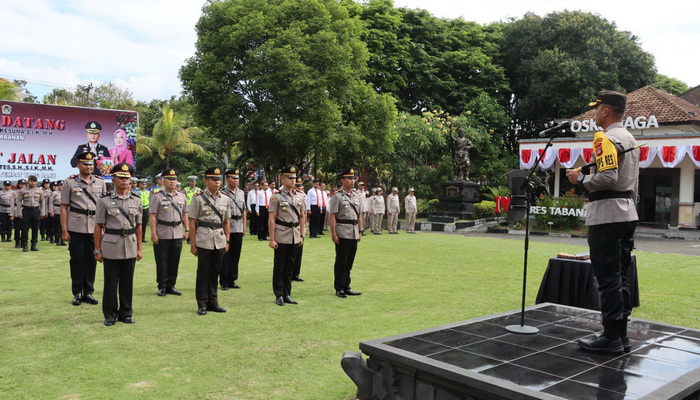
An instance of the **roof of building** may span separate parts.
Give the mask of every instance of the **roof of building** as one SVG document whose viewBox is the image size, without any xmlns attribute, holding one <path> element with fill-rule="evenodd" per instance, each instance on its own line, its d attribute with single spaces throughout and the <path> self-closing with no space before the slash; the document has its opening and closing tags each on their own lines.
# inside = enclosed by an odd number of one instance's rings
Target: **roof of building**
<svg viewBox="0 0 700 400">
<path fill-rule="evenodd" d="M 679 96 L 681 98 L 698 107 L 700 107 L 700 85 L 693 88 L 691 89 Z"/>
<path fill-rule="evenodd" d="M 627 105 L 625 117 L 649 116 L 654 115 L 660 125 L 688 123 L 700 124 L 700 107 L 682 98 L 650 86 L 646 86 L 637 90 L 627 94 Z M 594 119 L 595 111 L 592 109 L 571 119 L 573 120 L 585 120 Z"/>
</svg>

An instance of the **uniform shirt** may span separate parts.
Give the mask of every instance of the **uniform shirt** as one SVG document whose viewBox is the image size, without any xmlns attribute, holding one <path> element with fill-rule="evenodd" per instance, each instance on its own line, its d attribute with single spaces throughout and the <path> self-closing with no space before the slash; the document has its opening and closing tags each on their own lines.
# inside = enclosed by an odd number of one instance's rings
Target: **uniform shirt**
<svg viewBox="0 0 700 400">
<path fill-rule="evenodd" d="M 365 190 L 356 190 L 359 195 L 362 201 L 363 205 L 363 212 L 368 212 L 369 210 L 369 200 L 367 196 L 368 192 Z"/>
<path fill-rule="evenodd" d="M 247 201 L 246 203 L 248 207 L 248 209 L 253 209 L 256 207 L 257 203 L 257 199 L 256 194 L 257 196 L 257 191 L 253 189 L 252 189 L 248 191 L 247 196 Z"/>
<path fill-rule="evenodd" d="M 44 194 L 45 209 L 47 214 L 45 215 L 47 215 L 52 212 L 52 209 L 51 204 L 49 201 L 52 191 L 51 189 L 45 189 L 42 185 L 42 190 Z"/>
<path fill-rule="evenodd" d="M 415 213 L 417 212 L 417 208 L 416 197 L 413 195 L 408 194 L 405 198 L 405 202 L 404 200 L 405 206 L 405 212 L 408 213 Z"/>
<path fill-rule="evenodd" d="M 25 186 L 25 187 L 19 190 L 17 196 L 17 202 L 20 207 L 19 212 L 21 216 L 21 209 L 25 207 L 38 207 L 40 211 L 40 215 L 43 216 L 47 215 L 46 210 L 45 196 L 42 188 L 37 187 L 29 188 L 29 186 Z"/>
<path fill-rule="evenodd" d="M 639 164 L 639 151 L 634 150 L 624 154 L 618 158 L 618 167 L 604 171 L 584 176 L 583 186 L 592 193 L 603 190 L 618 191 L 628 191 L 632 193 L 630 198 L 604 199 L 590 202 L 586 217 L 586 226 L 619 222 L 634 221 L 638 220 L 636 205 L 638 186 Z M 621 122 L 617 122 L 608 126 L 605 132 L 606 136 L 613 144 L 619 152 L 635 146 L 637 143 L 633 136 L 624 128 Z"/>
<path fill-rule="evenodd" d="M 261 208 L 265 208 L 266 204 L 266 200 L 269 209 L 269 203 L 273 195 L 272 191 L 268 188 L 267 190 L 259 190 L 256 196 L 257 197 L 256 210 L 259 214 Z"/>
<path fill-rule="evenodd" d="M 229 198 L 219 191 L 215 197 L 207 188 L 194 196 L 188 210 L 188 218 L 203 222 L 218 223 L 222 224 L 227 223 L 230 217 L 232 204 Z M 224 236 L 223 224 L 221 228 L 198 227 L 196 231 L 196 247 L 209 250 L 224 249 L 228 239 Z M 212 206 L 216 208 L 224 219 L 224 221 L 220 218 L 212 208 Z M 205 199 L 209 199 L 209 204 Z"/>
<path fill-rule="evenodd" d="M 392 193 L 388 195 L 386 199 L 387 207 L 387 212 L 390 213 L 398 213 L 400 210 L 400 201 L 399 196 Z"/>
<path fill-rule="evenodd" d="M 294 190 L 290 192 L 283 188 L 281 192 L 274 194 L 270 202 L 269 213 L 277 213 L 275 220 L 289 223 L 299 223 L 300 218 L 305 211 L 305 198 L 302 194 Z M 276 222 L 275 229 L 275 242 L 282 244 L 298 244 L 301 240 L 300 226 L 292 227 L 284 226 Z"/>
<path fill-rule="evenodd" d="M 310 188 L 307 193 L 305 202 L 306 204 L 306 210 L 310 210 L 310 206 L 312 205 L 321 207 L 322 195 L 323 191 L 317 188 Z"/>
<path fill-rule="evenodd" d="M 158 221 L 171 222 L 182 221 L 183 214 L 187 212 L 186 199 L 185 194 L 176 190 L 172 196 L 166 195 L 166 191 L 162 191 L 152 196 L 149 210 L 149 214 L 155 214 Z M 156 233 L 159 239 L 179 239 L 183 238 L 183 229 L 189 229 L 181 224 L 177 226 L 169 226 L 156 223 Z"/>
<path fill-rule="evenodd" d="M 53 213 L 56 215 L 60 215 L 61 197 L 61 191 L 57 190 L 51 193 L 47 202 L 48 206 L 49 213 Z"/>
<path fill-rule="evenodd" d="M 92 175 L 90 180 L 86 181 L 79 175 L 66 179 L 62 187 L 60 201 L 62 205 L 69 205 L 67 220 L 67 230 L 71 232 L 93 234 L 94 230 L 95 219 L 94 215 L 87 216 L 70 210 L 71 207 L 76 209 L 85 210 L 91 210 L 93 214 L 96 209 L 96 205 L 86 194 L 81 187 L 91 194 L 92 198 L 97 202 L 101 195 L 105 194 L 107 191 L 105 182 L 102 178 Z"/>
<path fill-rule="evenodd" d="M 235 194 L 230 188 L 226 187 L 221 191 L 232 200 L 231 208 L 230 229 L 230 233 L 243 233 L 244 228 L 243 221 L 243 214 L 246 210 L 245 201 L 245 194 L 240 188 L 236 188 Z"/>
<path fill-rule="evenodd" d="M 101 196 L 97 201 L 97 209 L 95 217 L 95 223 L 104 224 L 105 229 L 129 230 L 142 223 L 142 213 L 141 202 L 138 196 L 129 190 L 125 196 L 120 196 L 116 192 L 112 191 Z M 118 234 L 112 234 L 105 231 L 100 244 L 100 248 L 105 259 L 111 259 L 116 260 L 137 258 L 137 237 L 135 233 L 125 236 Z M 120 207 L 127 213 L 128 219 L 120 209 Z"/>
<path fill-rule="evenodd" d="M 15 191 L 11 190 L 0 189 L 0 213 L 5 214 L 11 214 L 13 217 L 13 207 L 15 200 Z"/>
<path fill-rule="evenodd" d="M 359 192 L 353 189 L 350 195 L 344 190 L 340 190 L 333 195 L 330 200 L 329 211 L 330 214 L 336 214 L 336 234 L 339 238 L 346 239 L 359 239 L 360 235 L 358 222 L 360 217 L 364 210 L 363 200 Z M 349 223 L 339 222 L 339 220 L 351 220 L 356 223 Z"/>
<path fill-rule="evenodd" d="M 383 214 L 385 211 L 385 207 L 384 200 L 383 196 L 379 195 L 373 195 L 370 199 L 370 212 L 373 213 Z"/>
</svg>

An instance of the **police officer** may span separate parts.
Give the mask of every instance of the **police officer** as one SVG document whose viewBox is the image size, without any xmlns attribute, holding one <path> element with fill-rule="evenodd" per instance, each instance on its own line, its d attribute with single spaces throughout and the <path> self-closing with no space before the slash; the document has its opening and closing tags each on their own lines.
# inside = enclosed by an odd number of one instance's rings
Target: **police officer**
<svg viewBox="0 0 700 400">
<path fill-rule="evenodd" d="M 250 212 L 250 224 L 249 231 L 251 235 L 257 235 L 258 229 L 258 220 L 256 212 L 257 202 L 257 194 L 259 190 L 259 183 L 254 183 L 252 189 L 248 191 L 246 200 L 248 209 Z"/>
<path fill-rule="evenodd" d="M 385 212 L 385 204 L 384 199 L 382 195 L 382 189 L 378 187 L 379 188 L 375 188 L 374 194 L 370 200 L 370 211 L 372 222 L 372 227 L 371 227 L 373 234 L 377 235 L 381 235 L 384 212 Z"/>
<path fill-rule="evenodd" d="M 88 143 L 79 145 L 71 160 L 71 166 L 76 167 L 79 162 L 79 156 L 87 152 L 91 152 L 95 157 L 93 161 L 97 161 L 104 157 L 110 157 L 109 149 L 105 146 L 98 143 L 102 127 L 100 123 L 96 121 L 89 121 L 85 126 Z M 100 175 L 99 170 L 94 171 L 95 175 Z"/>
<path fill-rule="evenodd" d="M 338 175 L 342 184 L 342 189 L 336 192 L 330 200 L 330 225 L 332 240 L 335 244 L 336 255 L 334 267 L 334 285 L 337 297 L 344 298 L 348 296 L 360 295 L 363 293 L 353 291 L 350 286 L 351 281 L 350 274 L 353 265 L 358 243 L 361 239 L 362 222 L 361 215 L 363 211 L 363 200 L 358 192 L 354 188 L 356 178 L 354 168 L 348 168 Z"/>
<path fill-rule="evenodd" d="M 21 248 L 21 233 L 22 229 L 21 212 L 21 208 L 19 204 L 18 191 L 25 187 L 27 183 L 26 179 L 19 179 L 17 182 L 17 190 L 14 191 L 14 202 L 12 203 L 12 207 L 11 216 L 13 220 L 15 240 L 15 248 Z"/>
<path fill-rule="evenodd" d="M 306 196 L 306 210 L 307 214 L 310 218 L 309 228 L 310 232 L 310 238 L 318 238 L 320 233 L 319 228 L 321 225 L 321 202 L 323 199 L 320 188 L 320 181 L 317 179 L 313 179 L 312 183 L 312 187 L 308 192 Z"/>
<path fill-rule="evenodd" d="M 189 226 L 185 194 L 176 190 L 178 174 L 174 169 L 166 169 L 162 174 L 164 181 L 164 189 L 151 197 L 151 201 L 149 209 L 149 216 L 151 224 L 151 238 L 153 245 L 156 264 L 156 274 L 158 289 L 158 296 L 163 296 L 167 294 L 182 295 L 175 287 L 177 279 L 183 239 L 187 239 L 189 232 Z"/>
<path fill-rule="evenodd" d="M 54 243 L 58 246 L 64 246 L 66 245 L 65 241 L 61 238 L 62 234 L 61 221 L 61 191 L 64 181 L 60 180 L 55 182 L 54 183 L 54 189 L 50 195 L 49 201 L 47 201 L 49 208 L 49 217 L 51 220 L 49 234 L 51 238 L 49 242 Z"/>
<path fill-rule="evenodd" d="M 299 245 L 297 255 L 294 266 L 292 274 L 292 281 L 304 282 L 304 279 L 300 277 L 301 263 L 302 263 L 304 243 Z M 303 190 L 303 177 L 297 177 L 295 187 L 295 192 L 304 197 L 304 201 L 306 204 L 306 195 Z"/>
<path fill-rule="evenodd" d="M 72 304 L 77 307 L 83 302 L 94 305 L 99 303 L 93 296 L 96 267 L 95 257 L 93 253 L 94 247 L 95 214 L 97 201 L 101 195 L 107 192 L 105 181 L 100 177 L 93 175 L 95 154 L 88 152 L 77 155 L 77 165 L 79 173 L 66 179 L 61 190 L 61 203 L 60 217 L 62 233 L 62 240 L 69 242 L 70 265 L 73 299 Z"/>
<path fill-rule="evenodd" d="M 110 172 L 113 178 L 114 190 L 101 196 L 97 203 L 94 234 L 94 259 L 104 263 L 104 291 L 103 303 L 104 325 L 113 326 L 117 320 L 130 325 L 136 322 L 132 317 L 133 279 L 135 263 L 142 258 L 141 237 L 142 233 L 141 226 L 142 210 L 140 200 L 137 195 L 130 190 L 130 179 L 134 171 L 133 167 L 125 162 L 114 165 Z"/>
<path fill-rule="evenodd" d="M 272 286 L 276 299 L 275 303 L 279 306 L 298 303 L 291 298 L 291 279 L 299 246 L 303 245 L 306 221 L 305 204 L 303 196 L 295 190 L 297 167 L 290 165 L 280 170 L 282 187 L 279 193 L 274 194 L 270 200 L 268 224 L 270 235 L 269 246 L 274 249 L 274 260 Z"/>
<path fill-rule="evenodd" d="M 386 201 L 387 222 L 389 234 L 398 234 L 397 228 L 398 226 L 398 216 L 400 212 L 400 201 L 397 187 L 392 187 L 392 193 L 387 196 Z"/>
<path fill-rule="evenodd" d="M 19 190 L 17 197 L 17 201 L 21 208 L 21 216 L 17 215 L 22 221 L 22 248 L 24 252 L 28 251 L 29 230 L 31 229 L 32 233 L 31 242 L 31 251 L 38 251 L 37 245 L 38 239 L 39 221 L 47 215 L 46 210 L 46 206 L 43 189 L 36 186 L 37 180 L 37 176 L 31 175 L 28 178 L 28 186 Z"/>
<path fill-rule="evenodd" d="M 361 181 L 358 183 L 358 187 L 357 191 L 362 199 L 363 203 L 363 209 L 362 216 L 363 228 L 360 233 L 364 236 L 364 232 L 370 224 L 369 205 L 369 198 L 368 196 L 369 192 L 365 188 L 365 183 Z"/>
<path fill-rule="evenodd" d="M 12 232 L 12 224 L 14 219 L 13 208 L 15 200 L 15 194 L 11 187 L 11 181 L 4 181 L 2 190 L 0 188 L 0 234 L 1 242 L 11 242 Z"/>
<path fill-rule="evenodd" d="M 414 188 L 409 188 L 409 194 L 405 197 L 404 202 L 406 228 L 406 232 L 410 234 L 415 234 L 415 226 L 417 211 L 417 201 L 415 196 L 415 192 Z"/>
<path fill-rule="evenodd" d="M 184 190 L 186 196 L 187 202 L 187 204 L 188 208 L 191 203 L 193 196 L 200 192 L 202 190 L 196 186 L 197 176 L 192 175 L 188 177 L 188 186 Z"/>
<path fill-rule="evenodd" d="M 44 200 L 46 203 L 45 207 L 44 207 L 47 212 L 47 217 L 40 219 L 39 229 L 41 241 L 46 241 L 50 235 L 50 228 L 52 220 L 51 218 L 48 218 L 48 214 L 50 214 L 51 207 L 49 202 L 49 198 L 52 191 L 51 187 L 51 183 L 50 179 L 43 179 L 41 189 L 44 195 Z M 50 242 L 53 243 L 53 241 Z"/>
<path fill-rule="evenodd" d="M 217 284 L 223 257 L 229 246 L 228 241 L 230 234 L 231 199 L 219 191 L 221 184 L 221 170 L 217 167 L 211 167 L 204 172 L 206 189 L 195 195 L 190 205 L 188 213 L 191 235 L 190 252 L 198 258 L 196 282 L 196 298 L 198 305 L 198 315 L 205 315 L 207 311 L 220 312 L 226 312 L 226 309 L 218 305 Z"/>
<path fill-rule="evenodd" d="M 146 188 L 147 178 L 143 178 L 139 180 L 138 189 L 138 193 L 137 193 L 140 197 L 142 204 L 143 221 L 142 232 L 144 233 L 143 242 L 147 242 L 145 238 L 147 231 L 148 222 L 150 218 L 149 215 L 150 200 L 151 192 Z"/>
<path fill-rule="evenodd" d="M 596 100 L 588 105 L 595 108 L 595 123 L 606 131 L 594 133 L 593 150 L 596 162 L 594 174 L 585 175 L 579 170 L 566 169 L 567 177 L 572 184 L 580 184 L 590 191 L 589 200 L 590 204 L 585 223 L 589 226 L 588 239 L 592 266 L 599 285 L 603 333 L 588 339 L 579 339 L 578 344 L 584 350 L 617 354 L 631 351 L 627 330 L 627 320 L 632 311 L 631 291 L 629 285 L 628 274 L 631 261 L 631 252 L 634 246 L 633 238 L 638 219 L 636 207 L 639 170 L 639 151 L 635 150 L 620 154 L 618 153 L 634 148 L 637 144 L 635 138 L 622 126 L 627 100 L 625 95 L 612 91 L 600 91 Z"/>
<path fill-rule="evenodd" d="M 235 283 L 239 275 L 239 262 L 242 246 L 242 239 L 245 234 L 246 220 L 246 210 L 245 193 L 239 187 L 241 170 L 238 168 L 230 168 L 225 174 L 227 187 L 222 190 L 222 193 L 229 197 L 232 201 L 230 222 L 229 247 L 223 258 L 220 276 L 220 282 L 222 290 L 228 290 L 229 288 L 238 289 L 241 287 Z"/>
</svg>

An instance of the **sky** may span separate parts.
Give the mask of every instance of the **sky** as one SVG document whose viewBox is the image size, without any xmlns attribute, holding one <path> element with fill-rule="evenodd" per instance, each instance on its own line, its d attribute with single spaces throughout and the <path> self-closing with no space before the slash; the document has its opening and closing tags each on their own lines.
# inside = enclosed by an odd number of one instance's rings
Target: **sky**
<svg viewBox="0 0 700 400">
<path fill-rule="evenodd" d="M 28 91 L 40 98 L 55 88 L 69 88 L 78 84 L 112 82 L 130 91 L 136 100 L 167 99 L 181 93 L 178 71 L 186 59 L 194 54 L 196 38 L 195 25 L 201 14 L 202 0 L 11 0 L 2 2 L 3 39 L 0 54 L 0 78 L 26 80 Z M 661 2 L 644 2 L 625 0 L 600 2 L 561 0 L 394 0 L 397 7 L 422 8 L 439 17 L 463 19 L 483 24 L 522 17 L 527 11 L 542 16 L 555 11 L 578 10 L 595 13 L 616 24 L 619 30 L 629 31 L 637 37 L 643 49 L 654 55 L 659 73 L 678 79 L 692 87 L 700 85 L 700 10 L 696 1 L 668 0 Z"/>
</svg>

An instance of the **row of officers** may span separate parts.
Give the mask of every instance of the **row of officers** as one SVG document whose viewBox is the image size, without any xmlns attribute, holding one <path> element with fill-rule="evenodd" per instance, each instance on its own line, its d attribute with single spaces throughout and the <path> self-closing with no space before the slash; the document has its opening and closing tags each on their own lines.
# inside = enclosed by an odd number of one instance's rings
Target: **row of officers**
<svg viewBox="0 0 700 400">
<path fill-rule="evenodd" d="M 219 168 L 211 168 L 204 172 L 205 188 L 192 196 L 188 207 L 186 195 L 176 187 L 178 175 L 175 170 L 163 171 L 164 189 L 150 196 L 149 214 L 144 214 L 141 196 L 131 188 L 131 179 L 134 175 L 133 167 L 125 163 L 116 164 L 112 170 L 114 190 L 108 192 L 103 178 L 93 175 L 94 153 L 83 153 L 77 157 L 78 174 L 68 178 L 57 192 L 61 193 L 59 213 L 61 240 L 68 242 L 73 298 L 72 305 L 100 303 L 93 295 L 97 261 L 104 264 L 104 295 L 102 303 L 105 325 L 112 326 L 118 321 L 129 324 L 135 322 L 132 316 L 133 278 L 135 263 L 142 258 L 143 226 L 145 217 L 149 220 L 157 268 L 158 295 L 182 295 L 175 287 L 183 241 L 190 240 L 190 251 L 197 259 L 196 290 L 197 313 L 204 316 L 208 312 L 227 312 L 219 305 L 217 293 L 218 285 L 224 290 L 237 287 L 238 264 L 248 211 L 244 192 L 239 188 L 240 170 L 234 168 L 223 174 Z M 307 223 L 306 196 L 295 166 L 288 166 L 280 171 L 282 187 L 270 197 L 267 208 L 268 216 L 269 245 L 274 251 L 274 260 L 272 286 L 276 305 L 298 304 L 291 296 L 293 278 L 300 281 L 299 274 Z M 350 274 L 363 227 L 364 200 L 355 186 L 355 169 L 348 169 L 339 175 L 343 187 L 329 198 L 330 230 L 336 249 L 334 289 L 336 296 L 343 298 L 362 294 L 351 288 Z M 222 174 L 227 184 L 222 189 Z"/>
</svg>

